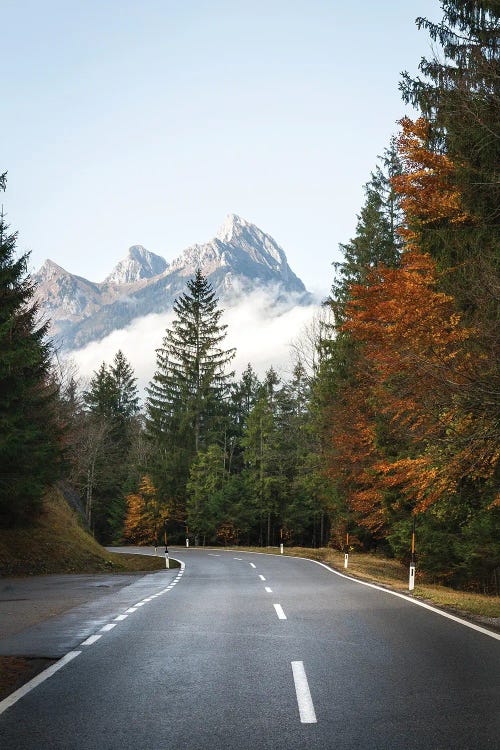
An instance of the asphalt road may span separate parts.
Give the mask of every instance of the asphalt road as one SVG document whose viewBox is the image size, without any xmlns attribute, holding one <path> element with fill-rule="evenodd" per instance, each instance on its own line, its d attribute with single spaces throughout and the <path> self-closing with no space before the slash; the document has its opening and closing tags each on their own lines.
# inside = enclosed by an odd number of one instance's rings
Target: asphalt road
<svg viewBox="0 0 500 750">
<path fill-rule="evenodd" d="M 499 641 L 390 594 L 346 580 L 309 561 L 284 557 L 189 549 L 177 554 L 187 564 L 182 575 L 158 574 L 149 582 L 145 603 L 115 611 L 98 631 L 70 653 L 78 655 L 0 715 L 0 747 L 10 750 L 300 750 L 322 749 L 481 750 L 500 748 L 499 697 Z"/>
</svg>

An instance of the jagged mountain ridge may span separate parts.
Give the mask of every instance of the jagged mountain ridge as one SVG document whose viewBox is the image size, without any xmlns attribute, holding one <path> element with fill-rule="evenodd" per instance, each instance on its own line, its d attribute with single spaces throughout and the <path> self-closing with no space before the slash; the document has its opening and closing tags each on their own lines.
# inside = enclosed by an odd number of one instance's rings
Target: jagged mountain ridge
<svg viewBox="0 0 500 750">
<path fill-rule="evenodd" d="M 171 309 L 174 299 L 185 290 L 186 281 L 199 268 L 210 281 L 221 301 L 226 302 L 254 289 L 263 287 L 272 288 L 276 299 L 292 293 L 297 304 L 311 301 L 303 283 L 289 267 L 285 253 L 273 238 L 254 225 L 231 213 L 213 239 L 206 243 L 193 245 L 185 250 L 169 264 L 165 259 L 136 244 L 131 247 L 126 258 L 119 262 L 103 282 L 93 282 L 70 273 L 49 259 L 33 277 L 37 284 L 37 297 L 42 309 L 52 321 L 51 333 L 63 350 L 79 348 L 129 324 L 133 319 L 152 313 L 161 313 Z"/>
</svg>

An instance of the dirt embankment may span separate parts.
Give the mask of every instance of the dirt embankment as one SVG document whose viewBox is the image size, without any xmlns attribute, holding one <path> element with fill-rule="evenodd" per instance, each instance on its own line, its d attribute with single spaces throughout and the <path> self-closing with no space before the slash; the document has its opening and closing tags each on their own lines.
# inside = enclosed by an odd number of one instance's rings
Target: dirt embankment
<svg viewBox="0 0 500 750">
<path fill-rule="evenodd" d="M 31 527 L 0 530 L 0 576 L 26 576 L 57 573 L 86 573 L 150 571 L 160 569 L 165 566 L 164 559 L 148 556 L 115 554 L 101 547 L 83 527 L 78 513 L 69 506 L 59 489 L 54 488 L 46 495 L 42 514 Z"/>
</svg>

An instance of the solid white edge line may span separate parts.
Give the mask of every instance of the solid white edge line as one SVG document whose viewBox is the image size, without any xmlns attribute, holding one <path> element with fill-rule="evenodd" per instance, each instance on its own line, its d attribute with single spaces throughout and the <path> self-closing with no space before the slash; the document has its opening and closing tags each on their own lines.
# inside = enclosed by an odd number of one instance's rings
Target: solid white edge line
<svg viewBox="0 0 500 750">
<path fill-rule="evenodd" d="M 299 712 L 301 723 L 317 723 L 317 720 L 307 678 L 304 666 L 302 661 L 293 661 L 291 663 Z"/>
<path fill-rule="evenodd" d="M 500 640 L 500 634 L 499 634 L 437 608 L 419 600 L 398 592 L 346 575 L 330 567 L 324 563 L 305 557 L 301 557 L 293 555 L 283 555 L 261 552 L 245 551 L 240 554 L 263 555 L 274 557 L 283 560 L 290 559 L 305 560 L 320 565 L 330 572 L 336 575 L 358 584 L 366 586 L 397 597 L 417 606 L 421 607 L 460 624 L 466 627 L 498 640 Z M 227 554 L 235 550 L 226 550 Z"/>
<path fill-rule="evenodd" d="M 56 672 L 76 657 L 82 653 L 81 651 L 71 651 L 54 664 L 49 667 L 0 702 L 0 714 L 1 714 L 36 687 L 52 676 Z"/>
<path fill-rule="evenodd" d="M 281 620 L 286 620 L 287 618 L 283 610 L 282 606 L 278 603 L 274 603 L 273 605 L 276 611 L 277 617 Z"/>
<path fill-rule="evenodd" d="M 325 564 L 308 558 L 294 558 L 297 559 L 304 559 L 317 564 L 323 567 L 332 573 L 353 582 L 366 586 L 402 599 L 408 602 L 438 614 L 446 618 L 456 622 L 464 626 L 489 636 L 500 641 L 500 634 L 494 632 L 439 609 L 436 608 L 426 603 L 410 597 L 404 594 L 390 590 L 374 584 L 356 579 L 341 573 L 331 568 Z"/>
</svg>

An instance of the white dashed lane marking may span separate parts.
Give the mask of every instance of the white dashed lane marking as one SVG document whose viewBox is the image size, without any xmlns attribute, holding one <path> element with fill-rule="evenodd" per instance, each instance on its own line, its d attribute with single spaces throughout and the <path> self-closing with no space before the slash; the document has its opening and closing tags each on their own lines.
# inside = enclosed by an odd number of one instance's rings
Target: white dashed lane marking
<svg viewBox="0 0 500 750">
<path fill-rule="evenodd" d="M 82 646 L 86 646 L 91 645 L 101 638 L 103 636 L 99 634 L 94 634 L 81 643 Z"/>
<path fill-rule="evenodd" d="M 283 610 L 282 606 L 278 603 L 274 603 L 274 607 L 277 615 L 279 619 L 284 620 L 288 619 L 287 618 Z"/>
<path fill-rule="evenodd" d="M 306 674 L 303 661 L 293 661 L 291 663 L 301 724 L 302 723 L 317 723 L 316 716 Z"/>
</svg>

